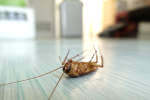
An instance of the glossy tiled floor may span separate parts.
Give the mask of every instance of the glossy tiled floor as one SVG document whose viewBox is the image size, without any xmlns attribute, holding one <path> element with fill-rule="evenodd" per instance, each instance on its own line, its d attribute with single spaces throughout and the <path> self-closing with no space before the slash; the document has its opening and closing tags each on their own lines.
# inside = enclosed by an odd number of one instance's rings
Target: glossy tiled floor
<svg viewBox="0 0 150 100">
<path fill-rule="evenodd" d="M 93 46 L 104 55 L 104 68 L 100 69 L 93 73 L 77 78 L 68 78 L 66 74 L 61 81 L 54 94 L 51 100 L 149 100 L 150 96 L 150 41 L 146 40 L 113 40 L 109 39 L 99 40 L 91 41 L 93 40 L 84 41 L 77 39 L 72 39 L 68 40 L 42 40 L 34 41 L 30 40 L 22 41 L 0 41 L 0 83 L 12 82 L 13 81 L 25 79 L 31 77 L 47 72 L 60 66 L 60 63 L 58 58 L 59 56 L 64 57 L 68 49 L 71 49 L 70 57 L 86 49 L 90 50 L 84 56 L 86 55 L 86 61 L 92 56 Z M 49 95 L 59 78 L 62 72 L 62 69 L 51 74 L 41 78 L 21 83 L 5 86 L 0 86 L 0 100 L 47 100 Z"/>
</svg>

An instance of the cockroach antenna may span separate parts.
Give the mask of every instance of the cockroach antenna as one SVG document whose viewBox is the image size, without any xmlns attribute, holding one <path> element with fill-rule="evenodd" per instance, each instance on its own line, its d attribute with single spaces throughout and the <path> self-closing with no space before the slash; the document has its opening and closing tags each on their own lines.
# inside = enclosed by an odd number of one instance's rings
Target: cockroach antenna
<svg viewBox="0 0 150 100">
<path fill-rule="evenodd" d="M 64 74 L 64 72 L 63 72 L 60 77 L 58 81 L 50 94 L 49 98 L 48 99 L 48 100 L 52 100 L 51 99 L 58 85 L 62 78 Z"/>
<path fill-rule="evenodd" d="M 22 82 L 34 79 L 42 77 L 56 71 L 59 69 L 63 68 L 64 67 L 61 67 L 57 68 L 53 70 L 46 73 L 42 74 L 41 75 L 30 78 L 18 81 L 6 83 L 0 84 L 0 86 L 3 86 L 13 84 Z"/>
</svg>

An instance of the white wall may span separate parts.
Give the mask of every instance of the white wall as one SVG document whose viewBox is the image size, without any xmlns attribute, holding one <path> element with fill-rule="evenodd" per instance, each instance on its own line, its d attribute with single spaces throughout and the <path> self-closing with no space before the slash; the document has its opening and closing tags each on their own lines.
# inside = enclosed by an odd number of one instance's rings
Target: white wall
<svg viewBox="0 0 150 100">
<path fill-rule="evenodd" d="M 28 6 L 34 8 L 36 17 L 37 30 L 38 32 L 37 31 L 37 36 L 41 38 L 53 38 L 55 36 L 54 27 L 54 0 L 28 0 Z"/>
</svg>

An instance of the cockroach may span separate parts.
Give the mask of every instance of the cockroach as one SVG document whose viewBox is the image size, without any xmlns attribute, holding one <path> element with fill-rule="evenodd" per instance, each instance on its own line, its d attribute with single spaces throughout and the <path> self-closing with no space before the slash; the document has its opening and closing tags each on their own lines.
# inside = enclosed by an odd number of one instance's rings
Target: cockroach
<svg viewBox="0 0 150 100">
<path fill-rule="evenodd" d="M 99 68 L 103 68 L 104 66 L 103 56 L 101 54 L 101 64 L 102 65 L 98 64 L 98 58 L 97 51 L 95 48 L 95 52 L 89 61 L 90 62 L 81 62 L 77 60 L 78 61 L 74 61 L 73 59 L 81 55 L 84 52 L 82 52 L 67 60 L 70 50 L 69 49 L 62 63 L 62 66 L 46 73 L 40 75 L 35 77 L 29 78 L 27 79 L 14 82 L 7 83 L 1 84 L 0 85 L 1 86 L 3 86 L 16 83 L 22 82 L 38 78 L 42 77 L 56 71 L 57 70 L 62 68 L 63 70 L 63 72 L 59 78 L 59 79 L 52 91 L 49 96 L 48 100 L 51 100 L 52 96 L 54 93 L 56 89 L 64 74 L 66 74 L 70 77 L 76 78 L 77 77 L 88 74 L 89 73 L 93 72 Z M 92 61 L 94 57 L 95 55 L 96 57 L 96 61 Z M 82 58 L 78 60 L 84 59 Z"/>
</svg>

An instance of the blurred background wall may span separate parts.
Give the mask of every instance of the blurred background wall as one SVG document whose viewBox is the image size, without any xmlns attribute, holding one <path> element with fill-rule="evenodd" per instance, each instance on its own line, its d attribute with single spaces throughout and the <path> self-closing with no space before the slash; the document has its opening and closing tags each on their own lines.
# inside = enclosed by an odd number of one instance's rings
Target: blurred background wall
<svg viewBox="0 0 150 100">
<path fill-rule="evenodd" d="M 36 19 L 37 35 L 38 39 L 39 37 L 42 38 L 51 38 L 55 37 L 55 1 L 53 0 L 28 0 L 28 7 L 32 7 L 35 11 Z"/>
<path fill-rule="evenodd" d="M 95 36 L 100 32 L 107 28 L 115 23 L 115 19 L 116 15 L 118 12 L 131 10 L 142 7 L 148 4 L 149 1 L 150 3 L 150 0 L 80 0 L 83 4 L 83 32 L 82 36 L 84 37 Z M 21 6 L 24 7 L 30 7 L 34 9 L 35 11 L 36 24 L 36 28 L 37 32 L 36 37 L 41 38 L 60 38 L 61 36 L 61 32 L 60 17 L 61 19 L 60 10 L 60 6 L 63 1 L 63 0 L 20 0 L 15 0 L 13 2 L 8 3 L 7 1 L 7 7 L 9 3 L 11 5 L 9 6 L 16 5 L 15 1 L 19 1 Z M 7 0 L 2 0 L 0 0 L 0 3 L 4 5 L 6 5 L 5 4 Z M 69 0 L 69 1 L 73 1 L 72 0 Z M 8 0 L 8 1 L 12 1 L 10 0 Z M 76 1 L 77 0 L 73 0 L 74 1 Z"/>
</svg>

